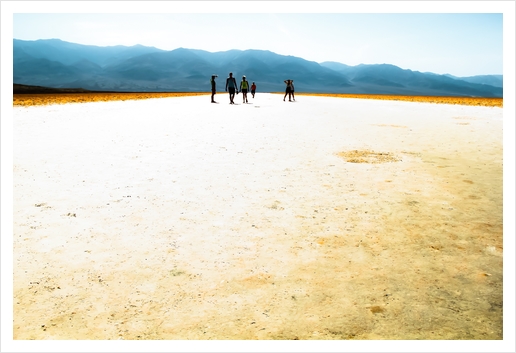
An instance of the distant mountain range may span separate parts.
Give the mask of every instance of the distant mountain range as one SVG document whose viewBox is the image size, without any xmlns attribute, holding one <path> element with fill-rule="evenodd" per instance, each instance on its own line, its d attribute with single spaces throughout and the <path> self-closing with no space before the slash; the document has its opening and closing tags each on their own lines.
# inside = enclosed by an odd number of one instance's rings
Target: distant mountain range
<svg viewBox="0 0 516 353">
<path fill-rule="evenodd" d="M 286 56 L 263 50 L 233 50 L 212 53 L 207 51 L 181 48 L 169 51 L 139 45 L 102 47 L 70 43 L 56 39 L 29 41 L 13 39 L 13 83 L 57 88 L 79 88 L 102 91 L 139 92 L 210 91 L 209 80 L 212 74 L 218 74 L 217 91 L 224 91 L 225 79 L 231 71 L 239 82 L 243 74 L 250 81 L 256 82 L 259 91 L 266 92 L 284 91 L 284 80 L 293 79 L 297 92 L 417 95 L 451 96 L 503 97 L 503 75 L 490 75 L 467 77 L 458 77 L 413 71 L 387 64 L 350 66 L 335 62 L 319 63 L 292 56 Z"/>
</svg>

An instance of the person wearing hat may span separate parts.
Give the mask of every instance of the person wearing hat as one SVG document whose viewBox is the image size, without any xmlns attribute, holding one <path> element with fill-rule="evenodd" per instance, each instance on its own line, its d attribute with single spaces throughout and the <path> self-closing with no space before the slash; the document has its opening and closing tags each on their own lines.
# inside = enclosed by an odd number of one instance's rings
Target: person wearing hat
<svg viewBox="0 0 516 353">
<path fill-rule="evenodd" d="M 212 91 L 211 98 L 211 103 L 218 103 L 214 100 L 214 96 L 216 93 L 216 85 L 215 78 L 219 76 L 216 75 L 212 75 L 210 80 L 211 84 L 211 93 Z"/>
<path fill-rule="evenodd" d="M 243 103 L 248 103 L 247 97 L 247 93 L 249 88 L 249 83 L 246 79 L 246 77 L 247 76 L 243 75 L 242 80 L 240 84 L 240 91 L 242 92 L 243 98 Z"/>
</svg>

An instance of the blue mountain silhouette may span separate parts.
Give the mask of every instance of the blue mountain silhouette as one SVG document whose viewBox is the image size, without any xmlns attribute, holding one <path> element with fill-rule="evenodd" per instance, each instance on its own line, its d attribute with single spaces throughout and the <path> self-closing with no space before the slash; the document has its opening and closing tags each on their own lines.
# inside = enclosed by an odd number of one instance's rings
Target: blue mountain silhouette
<svg viewBox="0 0 516 353">
<path fill-rule="evenodd" d="M 389 64 L 349 66 L 341 63 L 331 62 L 319 63 L 292 56 L 286 56 L 263 50 L 232 50 L 214 53 L 196 49 L 180 48 L 170 51 L 140 45 L 103 47 L 77 44 L 56 39 L 29 41 L 13 39 L 13 82 L 18 84 L 33 85 L 57 88 L 81 88 L 92 90 L 145 92 L 150 91 L 210 91 L 209 79 L 213 73 L 218 75 L 218 91 L 223 90 L 228 73 L 232 72 L 238 81 L 244 74 L 250 82 L 255 81 L 260 92 L 284 91 L 284 79 L 293 79 L 297 92 L 424 95 L 453 96 L 503 97 L 503 77 L 499 75 L 486 75 L 463 78 L 408 70 Z"/>
</svg>

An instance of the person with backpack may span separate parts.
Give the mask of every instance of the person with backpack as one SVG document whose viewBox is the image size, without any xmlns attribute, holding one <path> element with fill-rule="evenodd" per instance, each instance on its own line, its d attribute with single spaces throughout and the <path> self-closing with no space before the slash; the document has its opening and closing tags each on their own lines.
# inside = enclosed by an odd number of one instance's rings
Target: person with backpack
<svg viewBox="0 0 516 353">
<path fill-rule="evenodd" d="M 227 93 L 229 89 L 229 92 L 230 104 L 235 104 L 234 101 L 235 92 L 238 94 L 236 79 L 234 78 L 232 73 L 230 71 L 229 76 L 226 80 L 226 87 L 225 89 Z"/>
</svg>

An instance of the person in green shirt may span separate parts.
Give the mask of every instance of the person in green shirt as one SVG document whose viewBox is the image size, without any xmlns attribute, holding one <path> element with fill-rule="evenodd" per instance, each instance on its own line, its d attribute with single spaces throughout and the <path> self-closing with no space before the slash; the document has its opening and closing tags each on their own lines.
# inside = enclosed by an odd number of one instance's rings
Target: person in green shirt
<svg viewBox="0 0 516 353">
<path fill-rule="evenodd" d="M 249 83 L 246 79 L 246 76 L 244 75 L 240 84 L 240 91 L 242 92 L 243 98 L 243 103 L 248 103 L 247 94 L 249 87 Z"/>
</svg>

